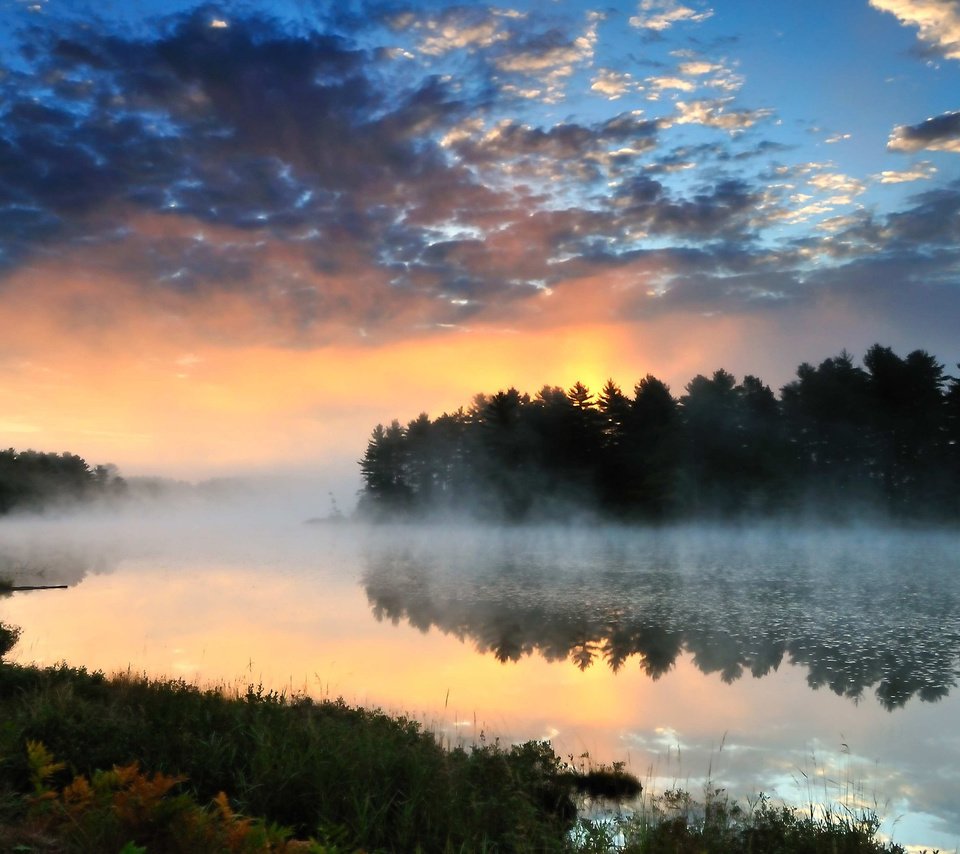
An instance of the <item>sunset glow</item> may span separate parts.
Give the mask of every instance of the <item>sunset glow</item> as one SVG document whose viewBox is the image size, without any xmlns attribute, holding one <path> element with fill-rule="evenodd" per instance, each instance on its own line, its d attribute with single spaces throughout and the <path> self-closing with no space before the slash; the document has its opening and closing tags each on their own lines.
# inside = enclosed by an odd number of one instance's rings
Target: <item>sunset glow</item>
<svg viewBox="0 0 960 854">
<path fill-rule="evenodd" d="M 536 4 L 397 7 L 368 2 L 325 12 L 278 0 L 248 13 L 231 8 L 148 2 L 115 11 L 84 5 L 3 3 L 0 192 L 0 426 L 7 445 L 78 452 L 94 462 L 116 462 L 126 472 L 186 476 L 354 464 L 373 424 L 468 407 L 474 394 L 514 386 L 525 392 L 581 380 L 595 391 L 611 376 L 627 390 L 648 372 L 666 380 L 677 395 L 693 376 L 722 367 L 781 387 L 801 361 L 817 361 L 846 348 L 858 356 L 877 340 L 901 351 L 924 347 L 952 367 L 960 307 L 956 260 L 960 203 L 957 2 L 807 3 L 802 14 L 737 2 L 686 5 L 670 0 L 594 8 L 579 2 L 547 10 Z"/>
</svg>

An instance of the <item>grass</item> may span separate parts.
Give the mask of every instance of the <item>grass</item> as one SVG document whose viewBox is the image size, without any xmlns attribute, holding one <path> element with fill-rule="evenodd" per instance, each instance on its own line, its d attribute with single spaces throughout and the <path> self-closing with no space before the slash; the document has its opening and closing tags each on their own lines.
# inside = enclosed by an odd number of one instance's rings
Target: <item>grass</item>
<svg viewBox="0 0 960 854">
<path fill-rule="evenodd" d="M 598 822 L 580 822 L 573 835 L 582 854 L 618 851 L 627 854 L 880 854 L 904 854 L 905 849 L 898 844 L 878 839 L 879 817 L 869 810 L 857 811 L 811 806 L 803 810 L 774 803 L 762 795 L 743 805 L 733 800 L 721 789 L 713 789 L 699 802 L 684 790 L 671 790 L 645 799 L 636 811 L 616 814 Z"/>
<path fill-rule="evenodd" d="M 0 623 L 0 658 L 8 652 L 16 643 L 19 637 L 19 629 Z"/>
<path fill-rule="evenodd" d="M 35 791 L 27 743 L 41 744 L 59 766 L 45 781 L 48 792 L 61 792 L 79 775 L 90 781 L 101 771 L 137 762 L 144 772 L 185 779 L 176 784 L 199 804 L 211 803 L 222 791 L 228 793 L 231 810 L 289 828 L 293 836 L 332 840 L 343 850 L 434 851 L 562 851 L 575 815 L 572 789 L 563 776 L 561 763 L 548 745 L 536 742 L 505 748 L 495 744 L 447 751 L 415 721 L 331 702 L 289 697 L 250 686 L 245 695 L 230 697 L 181 682 L 107 677 L 64 666 L 45 669 L 4 665 L 0 669 L 0 806 L 0 825 L 24 821 L 30 809 L 24 798 Z"/>
<path fill-rule="evenodd" d="M 99 674 L 63 665 L 46 669 L 0 663 L 0 851 L 110 853 L 223 851 L 398 852 L 606 852 L 617 849 L 632 854 L 710 854 L 717 852 L 841 854 L 900 853 L 904 849 L 877 840 L 878 821 L 871 813 L 805 813 L 760 799 L 742 808 L 717 790 L 699 804 L 681 790 L 640 798 L 638 807 L 600 822 L 578 818 L 577 806 L 639 796 L 639 782 L 620 767 L 578 770 L 558 758 L 548 743 L 534 742 L 506 747 L 495 742 L 448 750 L 416 721 L 334 702 L 286 696 L 254 686 L 232 694 L 175 681 Z"/>
</svg>

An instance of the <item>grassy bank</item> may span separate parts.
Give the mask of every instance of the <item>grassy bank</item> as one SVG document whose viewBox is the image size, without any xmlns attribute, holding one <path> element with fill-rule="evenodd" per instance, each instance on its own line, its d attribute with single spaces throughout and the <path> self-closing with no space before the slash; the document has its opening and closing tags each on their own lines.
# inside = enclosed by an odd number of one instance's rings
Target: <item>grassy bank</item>
<svg viewBox="0 0 960 854">
<path fill-rule="evenodd" d="M 0 670 L 0 778 L 7 824 L 22 818 L 23 796 L 38 792 L 37 775 L 26 749 L 28 742 L 43 745 L 57 768 L 42 781 L 42 791 L 60 792 L 78 774 L 91 781 L 97 771 L 138 762 L 142 771 L 186 778 L 176 786 L 203 804 L 225 791 L 232 810 L 288 827 L 297 838 L 312 836 L 350 851 L 359 848 L 401 851 L 488 850 L 561 850 L 574 815 L 572 796 L 558 760 L 548 746 L 533 743 L 507 749 L 494 745 L 470 750 L 445 750 L 415 722 L 334 702 L 317 703 L 305 698 L 292 699 L 251 688 L 244 696 L 232 697 L 179 682 L 113 678 L 65 667 L 49 669 L 3 666 Z"/>
<path fill-rule="evenodd" d="M 607 824 L 578 823 L 575 810 L 585 790 L 616 795 L 629 793 L 632 778 L 618 771 L 579 775 L 563 764 L 547 744 L 534 742 L 508 748 L 488 743 L 467 749 L 445 749 L 415 721 L 331 702 L 286 697 L 254 688 L 234 697 L 181 682 L 105 676 L 63 666 L 45 669 L 0 664 L 0 852 L 116 852 L 277 851 L 516 852 L 609 851 L 613 845 L 629 852 L 684 854 L 698 852 L 902 852 L 901 847 L 879 843 L 871 815 L 815 817 L 762 802 L 743 810 L 718 793 L 699 805 L 682 791 L 644 799 L 645 810 Z"/>
</svg>

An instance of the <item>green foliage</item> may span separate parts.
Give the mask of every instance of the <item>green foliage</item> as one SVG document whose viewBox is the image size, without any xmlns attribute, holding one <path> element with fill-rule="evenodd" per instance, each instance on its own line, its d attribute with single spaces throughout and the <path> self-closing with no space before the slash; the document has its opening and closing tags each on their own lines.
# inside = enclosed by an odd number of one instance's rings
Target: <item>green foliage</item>
<svg viewBox="0 0 960 854">
<path fill-rule="evenodd" d="M 649 854 L 719 854 L 729 852 L 784 854 L 904 854 L 900 846 L 878 842 L 876 815 L 842 808 L 817 812 L 775 806 L 762 797 L 744 808 L 716 789 L 701 804 L 681 790 L 643 799 L 638 810 L 603 821 L 577 820 L 573 790 L 635 798 L 640 786 L 622 767 L 576 770 L 561 761 L 546 742 L 530 742 L 504 749 L 497 743 L 445 750 L 414 721 L 332 702 L 290 699 L 254 686 L 235 698 L 176 682 L 113 679 L 64 666 L 46 669 L 4 666 L 0 676 L 0 850 L 36 854 L 43 852 L 303 852 L 333 854 L 362 851 L 481 852 L 555 852 Z"/>
<path fill-rule="evenodd" d="M 496 744 L 446 751 L 417 722 L 343 704 L 287 697 L 251 686 L 244 695 L 233 698 L 178 682 L 150 682 L 138 679 L 108 679 L 64 666 L 45 670 L 7 666 L 0 673 L 0 791 L 36 798 L 47 792 L 73 792 L 66 769 L 96 788 L 100 768 L 126 769 L 108 797 L 129 789 L 124 780 L 144 778 L 139 787 L 177 782 L 164 792 L 163 810 L 185 811 L 180 795 L 206 804 L 225 791 L 238 811 L 290 829 L 297 837 L 316 837 L 329 851 L 378 850 L 399 851 L 562 850 L 574 813 L 571 789 L 558 773 L 559 761 L 547 745 L 535 744 L 505 749 Z M 111 840 L 143 842 L 128 823 L 107 827 Z M 24 752 L 27 742 L 43 746 Z M 130 771 L 133 757 L 140 765 Z"/>
</svg>

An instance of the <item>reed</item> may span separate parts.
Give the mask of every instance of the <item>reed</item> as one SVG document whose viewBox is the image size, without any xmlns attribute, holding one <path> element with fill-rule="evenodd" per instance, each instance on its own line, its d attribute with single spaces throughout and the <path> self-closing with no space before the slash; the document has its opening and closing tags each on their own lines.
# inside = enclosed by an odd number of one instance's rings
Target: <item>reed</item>
<svg viewBox="0 0 960 854">
<path fill-rule="evenodd" d="M 254 686 L 232 696 L 180 682 L 125 676 L 111 678 L 64 665 L 45 669 L 5 665 L 0 668 L 0 781 L 1 825 L 24 821 L 33 786 L 27 744 L 41 744 L 59 764 L 45 782 L 50 792 L 60 793 L 80 775 L 90 781 L 103 771 L 137 762 L 143 773 L 182 779 L 176 790 L 205 805 L 226 791 L 231 809 L 289 829 L 292 836 L 325 841 L 338 850 L 437 851 L 563 851 L 575 816 L 572 787 L 564 776 L 562 763 L 547 744 L 536 742 L 505 748 L 496 743 L 446 750 L 414 720 L 349 706 L 340 701 L 316 702 L 306 697 L 289 697 Z"/>
<path fill-rule="evenodd" d="M 709 789 L 700 801 L 678 788 L 656 795 L 646 790 L 637 798 L 640 783 L 618 764 L 614 768 L 575 767 L 561 760 L 546 742 L 503 746 L 493 739 L 467 746 L 445 746 L 416 720 L 348 706 L 342 701 L 289 696 L 254 685 L 238 690 L 200 688 L 179 680 L 153 680 L 128 674 L 111 677 L 64 665 L 46 668 L 0 664 L 0 851 L 39 852 L 623 852 L 626 854 L 903 854 L 902 846 L 882 842 L 875 813 L 848 809 L 804 811 L 774 804 L 762 796 L 742 806 L 718 789 Z M 632 808 L 609 812 L 609 802 L 603 797 L 632 798 Z M 586 807 L 607 803 L 607 813 L 583 818 Z"/>
</svg>

